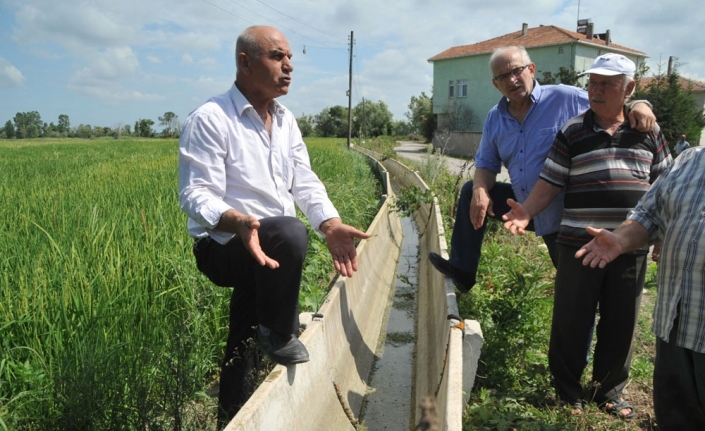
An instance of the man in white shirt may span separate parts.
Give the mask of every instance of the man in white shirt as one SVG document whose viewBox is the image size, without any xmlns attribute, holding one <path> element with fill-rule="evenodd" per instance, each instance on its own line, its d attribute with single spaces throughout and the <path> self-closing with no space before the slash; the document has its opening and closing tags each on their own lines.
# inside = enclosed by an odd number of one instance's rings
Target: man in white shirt
<svg viewBox="0 0 705 431">
<path fill-rule="evenodd" d="M 247 347 L 248 340 L 256 337 L 266 354 L 278 363 L 288 366 L 309 361 L 307 349 L 297 338 L 299 326 L 298 309 L 299 286 L 308 242 L 306 226 L 296 218 L 295 206 L 299 207 L 316 230 L 325 236 L 336 270 L 344 276 L 352 276 L 357 269 L 355 238 L 369 238 L 367 234 L 343 223 L 327 195 L 325 188 L 311 168 L 307 151 L 293 114 L 274 99 L 288 93 L 293 69 L 290 46 L 283 34 L 273 27 L 253 26 L 240 33 L 236 45 L 236 81 L 227 93 L 212 98 L 189 115 L 184 124 L 180 140 L 179 169 L 180 205 L 188 217 L 189 234 L 195 238 L 194 253 L 198 267 L 215 285 L 233 288 L 230 306 L 230 330 L 220 380 L 218 424 L 225 426 L 254 391 L 254 376 L 249 374 L 253 358 Z"/>
</svg>

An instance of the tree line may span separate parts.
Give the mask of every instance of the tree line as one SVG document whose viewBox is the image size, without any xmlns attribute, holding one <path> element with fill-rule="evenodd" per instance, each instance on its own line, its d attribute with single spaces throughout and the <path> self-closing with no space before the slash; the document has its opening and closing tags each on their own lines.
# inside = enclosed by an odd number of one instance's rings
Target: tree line
<svg viewBox="0 0 705 431">
<path fill-rule="evenodd" d="M 105 137 L 119 138 L 123 136 L 146 137 L 161 137 L 170 138 L 179 137 L 181 126 L 177 115 L 170 111 L 159 117 L 159 125 L 164 128 L 159 133 L 151 127 L 155 124 L 153 120 L 140 118 L 136 120 L 133 127 L 129 124 L 119 124 L 113 127 L 92 126 L 88 124 L 81 124 L 72 128 L 69 116 L 65 114 L 60 114 L 56 123 L 52 122 L 48 123 L 43 121 L 38 111 L 19 112 L 0 129 L 0 138 L 11 139 L 58 138 L 82 138 L 87 139 Z"/>
<path fill-rule="evenodd" d="M 303 137 L 348 137 L 348 117 L 352 118 L 351 135 L 357 138 L 368 138 L 385 135 L 392 136 L 407 136 L 413 139 L 420 138 L 429 142 L 438 126 L 437 117 L 433 112 L 433 97 L 423 92 L 418 96 L 412 96 L 404 120 L 395 120 L 386 103 L 382 101 L 374 102 L 363 98 L 348 116 L 348 108 L 338 105 L 325 108 L 316 115 L 302 114 L 297 121 Z M 19 112 L 0 129 L 0 138 L 15 139 L 50 137 L 66 137 L 93 138 L 107 136 L 118 138 L 122 136 L 151 137 L 179 137 L 181 124 L 177 115 L 170 111 L 159 117 L 160 133 L 151 128 L 155 123 L 149 119 L 137 119 L 133 126 L 120 124 L 112 128 L 80 124 L 72 128 L 68 115 L 60 114 L 57 122 L 44 123 L 37 111 Z M 650 101 L 666 139 L 673 146 L 681 134 L 685 134 L 693 141 L 697 141 L 705 124 L 703 109 L 697 105 L 691 88 L 683 86 L 676 66 L 669 74 L 657 73 L 652 81 L 646 86 L 638 85 L 632 99 L 645 99 Z M 442 128 L 449 130 L 470 130 L 474 122 L 474 114 L 467 106 L 459 104 L 442 106 L 445 120 Z M 536 79 L 542 84 L 563 84 L 580 86 L 577 72 L 562 67 L 557 73 L 544 72 L 542 77 Z M 643 64 L 635 78 L 637 82 L 650 70 Z"/>
<path fill-rule="evenodd" d="M 155 137 L 178 138 L 181 130 L 181 124 L 177 115 L 170 111 L 159 117 L 159 124 L 162 128 L 161 132 L 154 130 L 154 120 L 138 118 L 134 124 L 118 124 L 112 127 L 84 125 L 72 126 L 68 115 L 60 114 L 56 123 L 43 121 L 38 111 L 30 112 L 19 112 L 0 129 L 0 138 L 10 139 L 59 138 L 82 138 L 87 139 L 105 137 L 119 138 L 128 136 L 139 137 Z M 405 136 L 430 140 L 436 127 L 436 119 L 433 113 L 432 98 L 422 92 L 420 96 L 412 96 L 408 106 L 409 111 L 405 113 L 406 120 L 395 120 L 386 103 L 382 101 L 374 102 L 364 99 L 352 109 L 352 124 L 351 133 L 353 137 L 366 138 L 381 136 Z M 303 137 L 348 137 L 348 108 L 337 105 L 324 108 L 321 112 L 315 115 L 302 114 L 297 121 Z"/>
</svg>

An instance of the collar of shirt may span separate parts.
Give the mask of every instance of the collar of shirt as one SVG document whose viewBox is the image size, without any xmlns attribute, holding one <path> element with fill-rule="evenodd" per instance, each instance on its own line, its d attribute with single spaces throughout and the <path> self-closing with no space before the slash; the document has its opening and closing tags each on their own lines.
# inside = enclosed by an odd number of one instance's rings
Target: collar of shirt
<svg viewBox="0 0 705 431">
<path fill-rule="evenodd" d="M 595 120 L 595 114 L 593 110 L 589 109 L 586 113 L 583 120 L 585 125 L 591 128 L 597 133 L 601 132 L 605 132 L 605 129 L 598 124 Z M 623 109 L 624 119 L 615 132 L 613 136 L 625 128 L 630 128 L 629 120 L 626 105 Z"/>
<path fill-rule="evenodd" d="M 234 83 L 228 93 L 228 94 L 239 116 L 245 115 L 246 111 L 249 110 L 256 112 L 251 104 L 245 97 L 239 89 Z M 283 119 L 285 111 L 282 105 L 275 98 L 270 105 L 269 109 L 271 113 L 279 119 Z"/>
</svg>

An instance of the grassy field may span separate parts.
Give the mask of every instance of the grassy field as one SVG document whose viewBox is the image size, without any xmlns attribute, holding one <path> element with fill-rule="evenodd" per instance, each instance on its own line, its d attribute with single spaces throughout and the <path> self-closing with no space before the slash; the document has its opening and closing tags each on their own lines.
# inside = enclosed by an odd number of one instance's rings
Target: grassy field
<svg viewBox="0 0 705 431">
<path fill-rule="evenodd" d="M 204 423 L 214 423 L 213 402 L 204 391 L 215 379 L 226 336 L 229 290 L 213 286 L 195 269 L 184 215 L 179 211 L 177 183 L 177 142 L 173 140 L 74 140 L 0 141 L 0 194 L 5 205 L 0 206 L 0 324 L 0 430 L 159 430 L 204 429 Z M 365 160 L 331 140 L 311 142 L 309 148 L 313 167 L 326 184 L 331 197 L 346 222 L 365 229 L 376 212 L 381 191 Z M 333 268 L 322 240 L 313 234 L 310 246 L 301 298 L 302 309 L 315 310 L 322 300 Z"/>
</svg>

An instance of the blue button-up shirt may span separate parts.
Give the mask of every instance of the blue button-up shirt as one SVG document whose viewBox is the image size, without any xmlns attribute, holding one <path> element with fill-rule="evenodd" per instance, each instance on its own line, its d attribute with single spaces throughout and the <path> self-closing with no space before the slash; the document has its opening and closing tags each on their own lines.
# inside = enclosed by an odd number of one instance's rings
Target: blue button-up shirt
<svg viewBox="0 0 705 431">
<path fill-rule="evenodd" d="M 534 80 L 534 88 L 530 96 L 533 103 L 521 124 L 508 113 L 508 100 L 504 97 L 489 112 L 484 125 L 482 138 L 476 157 L 476 168 L 483 168 L 499 174 L 503 163 L 507 168 L 514 193 L 519 202 L 524 202 L 537 181 L 549 151 L 560 127 L 571 118 L 581 114 L 589 108 L 587 92 L 576 87 L 563 85 L 551 85 L 541 86 Z M 558 232 L 563 211 L 563 192 L 548 207 L 533 219 L 536 234 L 540 236 Z"/>
</svg>

